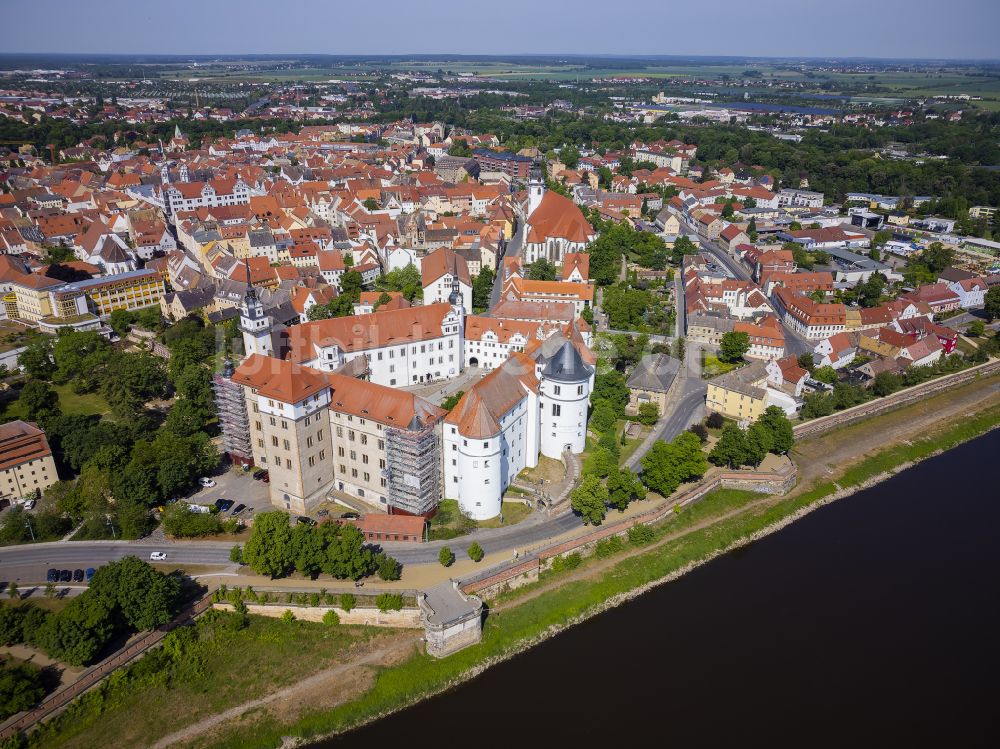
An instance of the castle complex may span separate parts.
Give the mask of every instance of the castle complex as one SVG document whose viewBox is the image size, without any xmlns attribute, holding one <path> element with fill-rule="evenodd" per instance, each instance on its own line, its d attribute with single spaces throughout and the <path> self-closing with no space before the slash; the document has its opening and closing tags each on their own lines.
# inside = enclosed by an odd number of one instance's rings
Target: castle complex
<svg viewBox="0 0 1000 749">
<path fill-rule="evenodd" d="M 268 470 L 272 505 L 302 515 L 340 492 L 391 513 L 431 516 L 442 498 L 456 499 L 463 512 L 477 520 L 498 516 L 504 491 L 520 471 L 537 465 L 540 454 L 555 459 L 584 450 L 587 415 L 595 368 L 587 342 L 591 331 L 581 319 L 567 324 L 509 322 L 516 335 L 496 358 L 483 357 L 483 318 L 467 318 L 457 276 L 449 301 L 282 326 L 267 314 L 254 286 L 249 283 L 239 316 L 246 358 L 213 378 L 226 451 L 236 463 L 255 465 Z M 493 371 L 471 385 L 451 413 L 402 388 L 444 380 L 461 374 L 469 360 Z M 476 339 L 466 344 L 465 326 L 475 322 Z M 475 356 L 465 349 L 474 345 Z"/>
</svg>

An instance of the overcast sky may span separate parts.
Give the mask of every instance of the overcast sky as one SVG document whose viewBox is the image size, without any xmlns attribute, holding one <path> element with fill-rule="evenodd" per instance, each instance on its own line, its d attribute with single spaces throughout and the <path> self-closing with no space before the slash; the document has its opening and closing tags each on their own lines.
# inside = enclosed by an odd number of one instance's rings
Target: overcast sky
<svg viewBox="0 0 1000 749">
<path fill-rule="evenodd" d="M 0 18 L 5 29 L 1 52 L 41 52 L 223 54 L 262 53 L 395 54 L 421 53 L 506 54 L 642 54 L 843 57 L 973 58 L 1000 59 L 1000 0 L 671 0 L 633 0 L 620 4 L 603 0 L 472 0 L 423 3 L 407 0 L 135 0 L 0 0 Z"/>
</svg>

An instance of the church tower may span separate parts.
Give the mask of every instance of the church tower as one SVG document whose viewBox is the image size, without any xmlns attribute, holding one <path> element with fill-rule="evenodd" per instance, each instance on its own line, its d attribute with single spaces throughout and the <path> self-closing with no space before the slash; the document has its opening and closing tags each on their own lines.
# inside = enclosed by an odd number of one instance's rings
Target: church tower
<svg viewBox="0 0 1000 749">
<path fill-rule="evenodd" d="M 241 308 L 240 327 L 243 337 L 246 356 L 256 353 L 265 356 L 274 356 L 272 335 L 273 327 L 270 315 L 266 314 L 256 288 L 252 285 L 249 264 L 246 263 L 247 270 L 246 277 L 247 288 Z"/>
<path fill-rule="evenodd" d="M 537 169 L 532 169 L 529 179 L 528 188 L 528 195 L 527 218 L 531 215 L 541 202 L 545 192 L 545 185 L 541 175 L 541 171 Z"/>
</svg>

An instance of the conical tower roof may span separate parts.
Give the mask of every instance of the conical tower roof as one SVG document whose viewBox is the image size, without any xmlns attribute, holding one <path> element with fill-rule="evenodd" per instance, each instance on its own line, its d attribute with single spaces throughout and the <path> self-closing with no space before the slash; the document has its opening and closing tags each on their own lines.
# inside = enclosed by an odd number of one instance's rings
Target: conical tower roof
<svg viewBox="0 0 1000 749">
<path fill-rule="evenodd" d="M 565 341 L 555 354 L 548 359 L 542 370 L 543 378 L 556 381 L 573 382 L 578 382 L 589 378 L 592 372 L 591 368 L 585 364 L 575 346 L 569 341 Z"/>
</svg>

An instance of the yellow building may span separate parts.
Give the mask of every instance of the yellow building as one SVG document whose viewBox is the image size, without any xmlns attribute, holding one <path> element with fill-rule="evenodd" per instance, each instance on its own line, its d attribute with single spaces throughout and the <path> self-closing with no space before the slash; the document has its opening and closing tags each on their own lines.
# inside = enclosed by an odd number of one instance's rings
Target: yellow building
<svg viewBox="0 0 1000 749">
<path fill-rule="evenodd" d="M 39 274 L 28 274 L 19 278 L 11 284 L 16 306 L 16 318 L 31 323 L 36 323 L 43 318 L 53 314 L 49 291 L 54 288 L 64 285 L 63 281 Z"/>
<path fill-rule="evenodd" d="M 137 270 L 111 276 L 66 284 L 51 293 L 53 314 L 59 317 L 68 317 L 89 313 L 105 317 L 118 309 L 133 310 L 159 304 L 166 289 L 160 274 L 152 270 Z"/>
<path fill-rule="evenodd" d="M 18 420 L 0 425 L 0 496 L 13 500 L 22 500 L 43 492 L 58 480 L 57 474 L 51 451 L 43 431 L 34 424 Z"/>
<path fill-rule="evenodd" d="M 766 362 L 757 361 L 709 381 L 705 408 L 710 412 L 715 411 L 732 419 L 754 421 L 763 413 L 767 406 L 767 396 L 766 383 L 767 377 Z"/>
</svg>

